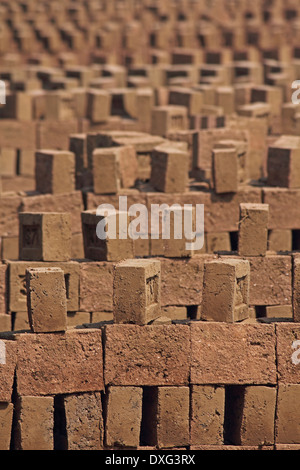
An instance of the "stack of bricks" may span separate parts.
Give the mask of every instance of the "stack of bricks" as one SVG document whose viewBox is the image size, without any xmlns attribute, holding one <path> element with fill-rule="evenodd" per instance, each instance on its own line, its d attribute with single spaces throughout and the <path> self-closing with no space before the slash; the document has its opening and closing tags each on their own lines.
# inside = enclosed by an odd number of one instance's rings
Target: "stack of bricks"
<svg viewBox="0 0 300 470">
<path fill-rule="evenodd" d="M 300 322 L 300 172 L 299 105 L 291 102 L 292 82 L 299 77 L 299 8 L 297 1 L 241 2 L 233 9 L 231 2 L 106 0 L 102 2 L 70 1 L 57 7 L 47 0 L 36 3 L 29 0 L 0 1 L 0 370 L 0 449 L 300 449 L 298 397 L 300 390 L 299 360 Z M 176 222 L 182 224 L 183 206 L 191 224 L 183 239 L 175 235 Z M 204 217 L 204 230 L 200 234 L 200 244 L 193 244 L 199 216 Z M 163 220 L 169 221 L 170 235 L 164 238 Z M 140 236 L 133 239 L 127 235 L 133 226 Z M 153 208 L 159 211 L 153 224 Z M 204 214 L 195 211 L 202 204 Z"/>
</svg>

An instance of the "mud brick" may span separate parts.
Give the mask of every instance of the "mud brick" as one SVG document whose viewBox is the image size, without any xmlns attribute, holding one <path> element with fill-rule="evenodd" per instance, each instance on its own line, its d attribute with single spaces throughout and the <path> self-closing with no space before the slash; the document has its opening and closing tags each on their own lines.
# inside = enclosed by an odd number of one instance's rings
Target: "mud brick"
<svg viewBox="0 0 300 470">
<path fill-rule="evenodd" d="M 27 305 L 27 296 L 25 276 L 26 274 L 26 269 L 38 267 L 54 267 L 61 268 L 64 272 L 66 286 L 67 302 L 67 311 L 79 311 L 79 271 L 80 267 L 78 263 L 74 261 L 64 262 L 57 261 L 55 262 L 19 261 L 11 261 L 8 263 L 9 267 L 9 309 L 13 312 L 21 312 L 26 311 Z"/>
<path fill-rule="evenodd" d="M 19 155 L 19 169 L 20 175 L 34 177 L 35 175 L 35 154 L 34 150 L 22 149 L 18 149 Z"/>
<path fill-rule="evenodd" d="M 216 100 L 215 102 L 216 106 L 219 106 L 223 108 L 225 116 L 226 115 L 234 113 L 235 109 L 234 89 L 230 86 L 223 86 L 221 87 L 217 87 L 216 90 L 216 94 L 215 96 Z"/>
<path fill-rule="evenodd" d="M 87 167 L 87 135 L 83 133 L 79 134 L 73 134 L 69 136 L 69 151 L 75 154 L 75 166 L 76 172 L 80 172 L 84 170 L 83 169 Z"/>
<path fill-rule="evenodd" d="M 144 325 L 159 317 L 161 313 L 161 301 L 160 297 L 161 291 L 160 281 L 161 281 L 160 263 L 158 260 L 130 259 L 115 265 L 113 289 L 114 287 L 114 323 L 133 323 L 139 325 Z"/>
<path fill-rule="evenodd" d="M 211 385 L 193 385 L 191 388 L 191 445 L 219 445 L 223 444 L 223 432 L 225 408 L 225 391 L 224 387 Z"/>
<path fill-rule="evenodd" d="M 85 258 L 97 261 L 119 261 L 128 258 L 134 258 L 134 248 L 133 239 L 128 235 L 129 217 L 128 212 L 124 211 L 112 211 L 104 209 L 102 211 L 98 210 L 82 211 L 82 229 L 84 244 Z M 105 230 L 105 238 L 99 238 L 104 236 L 104 231 L 98 234 L 98 225 L 103 226 L 103 231 L 107 226 L 107 230 Z"/>
<path fill-rule="evenodd" d="M 265 85 L 260 85 L 252 88 L 251 93 L 251 102 L 264 102 L 269 104 L 271 109 L 271 113 L 275 115 L 281 115 L 281 108 L 283 101 L 283 96 L 281 87 L 276 87 Z"/>
<path fill-rule="evenodd" d="M 170 87 L 169 92 L 169 104 L 172 105 L 182 106 L 186 107 L 188 111 L 188 115 L 194 115 L 200 113 L 203 101 L 201 92 L 199 91 L 181 87 Z"/>
<path fill-rule="evenodd" d="M 35 149 L 37 145 L 36 132 L 36 122 L 28 122 L 15 120 L 5 119 L 0 119 L 0 148 L 10 148 Z"/>
<path fill-rule="evenodd" d="M 190 328 L 186 325 L 148 325 L 144 326 L 132 325 L 106 325 L 104 331 L 106 342 L 105 367 L 105 381 L 106 385 L 139 386 L 146 386 L 187 385 L 189 380 L 190 346 Z"/>
<path fill-rule="evenodd" d="M 132 88 L 117 88 L 109 90 L 111 98 L 111 109 L 110 114 L 114 116 L 119 116 L 134 119 L 138 118 L 137 101 L 137 96 L 136 91 Z"/>
<path fill-rule="evenodd" d="M 36 190 L 42 194 L 49 193 L 54 194 L 58 194 L 72 192 L 75 190 L 75 156 L 72 152 L 55 150 L 48 151 L 42 151 L 36 152 L 36 166 L 35 170 L 36 186 Z"/>
<path fill-rule="evenodd" d="M 87 112 L 86 117 L 93 123 L 100 123 L 106 121 L 110 115 L 112 97 L 108 91 L 102 90 L 90 89 L 87 94 Z"/>
<path fill-rule="evenodd" d="M 48 122 L 53 123 L 58 121 L 62 122 L 72 120 L 74 117 L 74 113 L 72 107 L 72 95 L 70 92 L 63 90 L 48 91 L 45 95 L 45 114 L 44 119 Z M 59 77 L 58 80 L 62 80 L 64 78 Z M 53 86 L 53 84 L 50 85 Z"/>
<path fill-rule="evenodd" d="M 21 121 L 31 121 L 32 117 L 31 97 L 28 93 L 24 92 L 14 92 L 8 91 L 6 94 L 6 105 L 0 108 L 0 119 L 12 119 Z"/>
<path fill-rule="evenodd" d="M 86 393 L 66 395 L 59 397 L 56 404 L 65 416 L 66 435 L 59 441 L 59 450 L 73 450 L 77 451 L 84 450 L 99 450 L 103 448 L 103 438 L 104 430 L 103 425 L 102 410 L 101 395 L 98 391 L 93 393 Z"/>
<path fill-rule="evenodd" d="M 236 192 L 238 188 L 238 158 L 236 150 L 234 148 L 230 149 L 213 149 L 213 171 L 214 189 L 216 193 L 229 193 Z"/>
<path fill-rule="evenodd" d="M 297 209 L 300 199 L 300 190 L 296 189 L 280 188 L 263 188 L 262 193 L 264 203 L 269 205 L 269 220 L 268 227 L 270 230 L 275 229 L 299 229 L 300 225 L 300 215 Z"/>
<path fill-rule="evenodd" d="M 7 291 L 8 293 L 7 284 L 7 280 L 8 282 L 7 275 L 7 264 L 0 263 L 0 312 L 3 313 L 7 312 Z"/>
<path fill-rule="evenodd" d="M 202 62 L 203 58 L 203 54 L 201 50 L 191 48 L 175 47 L 171 52 L 171 63 L 174 64 L 189 64 L 198 65 Z"/>
<path fill-rule="evenodd" d="M 269 318 L 288 318 L 292 319 L 293 315 L 292 305 L 276 305 L 272 306 L 266 306 L 266 317 Z"/>
<path fill-rule="evenodd" d="M 222 251 L 226 251 L 230 252 L 231 251 L 231 247 L 230 236 L 229 232 L 211 232 L 206 234 L 206 249 L 207 253 L 214 253 Z"/>
<path fill-rule="evenodd" d="M 71 245 L 71 258 L 74 259 L 83 259 L 84 257 L 84 250 L 83 237 L 82 232 L 78 233 L 74 233 L 72 234 Z"/>
<path fill-rule="evenodd" d="M 293 318 L 294 322 L 300 322 L 300 257 L 294 255 L 293 260 L 293 268 L 292 279 L 293 287 L 292 285 L 293 292 L 292 296 L 293 306 Z"/>
<path fill-rule="evenodd" d="M 59 150 L 67 150 L 69 147 L 69 135 L 78 132 L 78 123 L 76 119 L 66 121 L 48 120 L 37 124 L 37 143 L 36 148 L 41 149 L 47 149 L 49 148 Z"/>
<path fill-rule="evenodd" d="M 13 388 L 14 377 L 17 361 L 18 347 L 16 342 L 9 340 L 1 339 L 0 342 L 0 402 L 10 402 L 12 394 Z"/>
<path fill-rule="evenodd" d="M 288 230 L 282 229 L 283 230 L 278 229 L 278 230 L 274 229 L 276 230 L 270 230 L 268 236 L 268 251 L 280 252 L 280 251 L 284 252 L 285 251 L 292 251 L 292 231 L 287 229 Z"/>
<path fill-rule="evenodd" d="M 0 331 L 11 331 L 11 315 L 6 313 L 0 313 Z"/>
<path fill-rule="evenodd" d="M 240 106 L 237 110 L 238 115 L 246 117 L 259 119 L 268 118 L 268 123 L 270 119 L 271 118 L 269 118 L 271 110 L 271 106 L 267 103 L 255 102 L 257 103 L 252 103 Z"/>
<path fill-rule="evenodd" d="M 187 309 L 186 307 L 174 306 L 164 306 L 166 307 L 162 307 L 161 311 L 162 315 L 170 319 L 171 320 L 186 320 L 187 318 Z"/>
<path fill-rule="evenodd" d="M 59 268 L 30 268 L 26 270 L 26 282 L 27 298 L 29 321 L 32 331 L 36 333 L 43 332 L 65 331 L 67 327 L 67 304 L 65 280 L 63 270 Z"/>
<path fill-rule="evenodd" d="M 67 327 L 70 328 L 80 325 L 90 323 L 90 319 L 91 315 L 89 312 L 82 312 L 78 311 L 80 312 L 69 312 L 67 315 Z"/>
<path fill-rule="evenodd" d="M 19 214 L 19 260 L 46 261 L 69 261 L 71 254 L 71 217 L 69 213 L 27 213 L 23 212 Z"/>
<path fill-rule="evenodd" d="M 81 191 L 74 191 L 60 194 L 37 194 L 30 196 L 29 195 L 21 199 L 21 212 L 36 212 L 40 213 L 42 212 L 71 213 L 71 219 L 72 233 L 75 234 L 81 232 L 81 213 L 84 209 Z"/>
<path fill-rule="evenodd" d="M 141 387 L 121 387 L 111 386 L 108 390 L 108 394 L 106 408 L 106 423 L 105 421 L 106 436 L 105 440 L 107 446 L 120 447 L 135 447 L 139 446 L 140 430 L 142 415 L 142 401 L 143 391 Z"/>
<path fill-rule="evenodd" d="M 22 197 L 14 194 L 0 194 L 0 230 L 1 236 L 13 236 L 18 235 L 18 213 L 21 208 Z"/>
<path fill-rule="evenodd" d="M 299 354 L 300 326 L 296 323 L 287 322 L 289 323 L 276 323 L 277 349 L 277 358 L 278 380 L 279 384 L 298 384 L 300 379 L 299 360 Z"/>
<path fill-rule="evenodd" d="M 20 312 L 13 312 L 11 313 L 13 326 L 12 324 L 12 331 L 22 331 L 26 330 L 30 331 L 30 328 L 28 314 L 27 309 L 26 311 Z"/>
<path fill-rule="evenodd" d="M 300 444 L 300 435 L 298 423 L 300 418 L 299 413 L 299 406 L 298 406 L 300 395 L 300 384 L 279 384 L 278 390 L 277 409 L 275 427 L 275 436 L 276 444 L 288 444 L 292 447 L 291 450 L 295 444 Z"/>
<path fill-rule="evenodd" d="M 73 66 L 69 65 L 65 70 L 66 77 L 75 78 L 79 80 L 79 85 L 82 87 L 87 87 L 92 77 L 93 72 L 92 69 L 86 66 Z"/>
<path fill-rule="evenodd" d="M 14 407 L 12 403 L 8 403 L 2 402 L 4 403 L 0 403 L 0 450 L 6 451 L 11 449 L 10 448 L 11 434 L 12 429 L 13 409 Z"/>
<path fill-rule="evenodd" d="M 191 322 L 191 384 L 206 384 L 267 385 L 276 384 L 275 341 L 274 325 L 260 324 L 248 324 L 240 323 L 229 324 L 218 322 Z M 213 369 L 210 364 L 214 364 Z"/>
<path fill-rule="evenodd" d="M 132 145 L 126 146 L 112 147 L 101 149 L 95 149 L 93 153 L 93 175 L 94 191 L 96 194 L 117 193 L 120 188 L 130 188 L 134 185 L 138 175 L 138 162 L 136 152 Z"/>
<path fill-rule="evenodd" d="M 232 417 L 229 421 L 225 433 L 229 441 L 236 445 L 249 446 L 261 446 L 274 444 L 274 427 L 276 400 L 276 387 L 256 385 L 254 386 L 235 386 L 227 388 L 227 406 Z"/>
<path fill-rule="evenodd" d="M 7 176 L 12 177 L 16 175 L 17 167 L 17 156 L 16 149 L 12 148 L 1 148 L 0 151 L 0 175 L 3 176 Z"/>
<path fill-rule="evenodd" d="M 185 106 L 171 105 L 165 106 L 158 106 L 153 108 L 152 115 L 152 123 L 151 132 L 153 135 L 166 136 L 169 132 L 181 130 L 187 130 L 188 126 L 187 113 L 187 109 Z"/>
<path fill-rule="evenodd" d="M 87 262 L 81 262 L 79 266 L 80 268 L 80 310 L 83 311 L 98 312 L 102 311 L 113 312 L 113 263 L 107 262 L 97 262 L 89 261 Z"/>
<path fill-rule="evenodd" d="M 225 139 L 220 141 L 215 145 L 215 149 L 234 149 L 237 155 L 237 168 L 238 166 L 237 175 L 238 183 L 242 184 L 247 182 L 248 178 L 248 143 L 242 139 L 241 141 L 232 139 Z"/>
<path fill-rule="evenodd" d="M 50 333 L 46 334 L 24 333 L 18 334 L 17 344 L 24 354 L 18 364 L 17 372 L 18 390 L 19 395 L 43 396 L 49 395 L 99 391 L 103 390 L 102 353 L 101 331 L 97 329 L 71 329 L 63 333 Z"/>
<path fill-rule="evenodd" d="M 54 415 L 54 397 L 41 397 L 23 396 L 18 398 L 16 405 L 16 423 L 14 431 L 13 444 L 13 448 L 16 450 L 53 450 L 54 446 L 53 437 Z"/>
<path fill-rule="evenodd" d="M 189 153 L 189 161 L 190 159 L 189 168 L 190 172 L 193 168 L 194 161 L 196 161 L 199 150 L 198 148 L 199 144 L 199 132 L 193 128 L 192 130 L 172 132 L 167 135 L 167 138 L 174 142 L 187 142 L 187 149 Z"/>
<path fill-rule="evenodd" d="M 142 427 L 141 437 L 148 445 L 160 448 L 171 448 L 189 445 L 189 387 L 150 387 L 144 389 L 144 395 L 143 399 L 147 405 L 143 419 L 144 431 Z"/>
<path fill-rule="evenodd" d="M 19 239 L 18 235 L 13 237 L 2 237 L 1 242 L 1 259 L 6 260 L 18 260 L 19 254 Z"/>
<path fill-rule="evenodd" d="M 154 188 L 159 191 L 171 193 L 180 192 L 185 192 L 188 180 L 189 160 L 188 153 L 172 148 L 172 146 L 163 148 L 158 146 L 152 153 L 151 158 L 151 164 L 152 168 L 150 182 Z"/>
<path fill-rule="evenodd" d="M 250 263 L 250 305 L 291 305 L 292 293 L 292 272 L 291 257 L 287 255 L 273 255 L 271 254 L 264 257 L 251 257 L 247 258 Z"/>
<path fill-rule="evenodd" d="M 242 320 L 248 317 L 249 296 L 250 274 L 250 266 L 247 260 L 227 259 L 212 261 L 205 264 L 203 284 L 203 295 L 201 311 L 201 317 L 203 320 L 228 322 L 233 322 Z"/>
<path fill-rule="evenodd" d="M 104 312 L 92 312 L 91 315 L 91 323 L 111 322 L 113 322 L 113 312 L 108 312 L 102 311 Z"/>
<path fill-rule="evenodd" d="M 137 118 L 142 130 L 146 132 L 150 132 L 151 130 L 152 109 L 155 104 L 154 93 L 153 89 L 149 88 L 141 88 L 137 89 L 137 93 L 136 97 L 137 101 L 138 114 Z"/>
<path fill-rule="evenodd" d="M 268 171 L 267 184 L 270 186 L 293 188 L 300 188 L 300 148 L 297 141 L 293 143 L 289 135 L 285 140 L 283 135 L 281 138 L 276 141 L 268 148 L 267 165 L 267 173 Z"/>
<path fill-rule="evenodd" d="M 266 254 L 268 241 L 268 220 L 269 206 L 266 204 L 256 204 L 240 203 L 240 218 L 238 240 L 238 251 L 240 256 L 262 256 Z"/>
</svg>

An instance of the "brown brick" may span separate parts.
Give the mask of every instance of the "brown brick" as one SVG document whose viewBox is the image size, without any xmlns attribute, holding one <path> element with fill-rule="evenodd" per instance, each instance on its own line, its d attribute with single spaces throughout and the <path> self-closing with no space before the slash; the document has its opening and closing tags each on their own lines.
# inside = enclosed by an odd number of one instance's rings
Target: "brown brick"
<svg viewBox="0 0 300 470">
<path fill-rule="evenodd" d="M 106 346 L 105 363 L 105 380 L 106 384 L 117 385 L 132 385 L 139 386 L 146 385 L 150 386 L 169 385 L 187 385 L 189 374 L 190 336 L 189 326 L 183 325 L 169 325 L 155 326 L 147 325 L 142 327 L 135 325 L 109 325 L 105 327 Z"/>
<path fill-rule="evenodd" d="M 16 367 L 18 350 L 16 342 L 8 340 L 2 339 L 0 341 L 0 402 L 10 402 L 13 389 L 14 376 Z"/>
<path fill-rule="evenodd" d="M 272 306 L 266 306 L 266 317 L 269 318 L 284 318 L 288 319 L 288 318 L 292 319 L 293 315 L 292 305 L 276 305 Z"/>
<path fill-rule="evenodd" d="M 13 312 L 20 312 L 26 310 L 27 306 L 25 273 L 27 268 L 50 267 L 54 267 L 61 268 L 64 272 L 66 286 L 67 302 L 67 311 L 79 311 L 79 280 L 80 264 L 74 261 L 64 262 L 46 262 L 24 261 L 11 261 L 9 264 L 9 310 Z"/>
<path fill-rule="evenodd" d="M 267 204 L 258 204 L 240 203 L 240 217 L 238 241 L 238 251 L 240 256 L 261 256 L 266 254 L 268 237 L 268 216 L 269 208 Z"/>
<path fill-rule="evenodd" d="M 8 302 L 7 295 L 8 291 L 7 287 L 8 283 L 7 276 L 7 265 L 5 264 L 0 264 L 0 312 L 3 313 L 7 312 L 7 300 Z"/>
<path fill-rule="evenodd" d="M 101 331 L 94 329 L 71 329 L 64 333 L 50 333 L 46 334 L 24 333 L 19 335 L 17 340 L 18 346 L 23 352 L 18 362 L 17 372 L 18 394 L 23 395 L 42 396 L 47 395 L 99 391 L 103 390 L 102 354 Z"/>
<path fill-rule="evenodd" d="M 227 435 L 227 439 L 235 445 L 250 446 L 261 446 L 274 444 L 274 427 L 276 400 L 276 388 L 274 387 L 256 385 L 254 386 L 238 386 L 230 387 L 227 391 L 227 407 L 232 416 L 228 423 Z"/>
<path fill-rule="evenodd" d="M 170 148 L 157 146 L 153 152 L 152 151 L 151 162 L 152 168 L 150 181 L 153 187 L 159 191 L 170 193 L 185 192 L 188 181 L 188 176 L 189 160 L 187 152 L 183 152 L 174 148 L 170 144 Z"/>
<path fill-rule="evenodd" d="M 158 260 L 130 259 L 117 264 L 114 271 L 114 282 L 113 286 L 114 290 L 114 323 L 133 323 L 139 325 L 144 325 L 159 317 L 161 313 L 161 276 L 160 263 Z"/>
<path fill-rule="evenodd" d="M 1 240 L 1 258 L 4 260 L 18 260 L 19 256 L 19 237 L 17 236 L 12 236 L 10 237 L 3 237 Z"/>
<path fill-rule="evenodd" d="M 18 398 L 16 409 L 16 426 L 14 436 L 13 448 L 16 450 L 53 450 L 54 446 L 53 436 L 54 416 L 54 401 L 53 397 L 41 397 L 23 396 Z"/>
<path fill-rule="evenodd" d="M 66 121 L 60 121 L 56 120 L 50 120 L 42 121 L 37 124 L 37 144 L 35 147 L 39 149 L 53 149 L 62 151 L 66 151 L 69 147 L 69 135 L 78 132 L 78 124 L 77 119 L 74 119 Z"/>
<path fill-rule="evenodd" d="M 268 251 L 281 252 L 288 251 L 292 251 L 292 234 L 291 230 L 287 229 L 274 229 L 276 230 L 271 230 L 269 231 L 268 240 Z"/>
<path fill-rule="evenodd" d="M 189 445 L 189 387 L 151 387 L 144 389 L 143 399 L 146 405 L 145 415 L 143 418 L 144 432 L 142 429 L 142 439 L 149 445 L 157 446 L 159 448 L 171 448 Z"/>
<path fill-rule="evenodd" d="M 229 232 L 210 232 L 206 234 L 206 249 L 207 253 L 215 253 L 225 251 L 231 251 L 231 247 L 230 236 Z"/>
<path fill-rule="evenodd" d="M 100 123 L 106 121 L 110 115 L 112 97 L 111 97 L 110 93 L 105 90 L 89 89 L 87 95 L 87 111 L 86 115 L 89 120 L 93 123 Z"/>
<path fill-rule="evenodd" d="M 300 322 L 300 257 L 294 255 L 293 260 L 293 274 L 292 279 L 293 287 L 292 285 L 293 291 L 292 295 L 293 309 L 293 318 L 294 322 Z"/>
<path fill-rule="evenodd" d="M 71 256 L 71 215 L 68 213 L 27 213 L 23 212 L 19 214 L 19 260 L 46 261 L 69 261 Z"/>
<path fill-rule="evenodd" d="M 65 331 L 67 327 L 67 302 L 65 281 L 63 269 L 57 268 L 30 268 L 26 270 L 26 280 L 27 300 L 29 321 L 32 331 L 36 333 L 43 332 Z"/>
<path fill-rule="evenodd" d="M 25 149 L 36 149 L 37 145 L 36 132 L 36 122 L 23 122 L 15 120 L 7 119 L 0 119 L 0 148 L 5 147 Z"/>
<path fill-rule="evenodd" d="M 90 312 L 82 312 L 78 311 L 80 312 L 69 312 L 67 315 L 67 327 L 69 328 L 88 323 L 90 323 L 90 319 L 91 315 Z"/>
<path fill-rule="evenodd" d="M 12 195 L 0 194 L 0 230 L 1 236 L 14 236 L 18 235 L 18 212 L 20 211 L 22 199 L 21 196 L 16 195 Z"/>
<path fill-rule="evenodd" d="M 213 149 L 213 167 L 214 189 L 216 193 L 229 193 L 236 192 L 238 187 L 238 158 L 236 150 L 234 148 L 230 149 Z"/>
<path fill-rule="evenodd" d="M 101 394 L 98 391 L 93 393 L 89 393 L 73 394 L 62 396 L 60 405 L 64 411 L 66 426 L 66 442 L 61 444 L 61 450 L 99 450 L 103 448 L 103 433 L 104 435 L 102 412 Z"/>
<path fill-rule="evenodd" d="M 36 186 L 37 191 L 43 194 L 47 193 L 58 194 L 71 192 L 75 190 L 75 155 L 71 152 L 59 150 L 47 150 L 36 152 L 36 164 L 35 168 Z"/>
<path fill-rule="evenodd" d="M 249 297 L 250 273 L 249 261 L 229 258 L 220 260 L 212 261 L 205 264 L 203 286 L 203 296 L 201 308 L 201 319 L 212 321 L 233 322 L 242 320 L 248 317 Z"/>
<path fill-rule="evenodd" d="M 3 148 L 3 146 L 0 150 L 0 175 L 2 176 L 9 177 L 13 177 L 16 175 L 17 163 L 17 154 L 16 149 L 12 148 Z"/>
<path fill-rule="evenodd" d="M 300 394 L 300 384 L 280 384 L 278 388 L 277 409 L 277 413 L 275 425 L 275 436 L 276 444 L 287 444 L 291 445 L 300 444 L 299 415 L 299 406 L 298 406 Z"/>
<path fill-rule="evenodd" d="M 223 444 L 223 431 L 225 407 L 225 388 L 212 385 L 193 385 L 191 388 L 191 445 L 219 445 Z"/>
<path fill-rule="evenodd" d="M 6 451 L 10 450 L 11 433 L 12 425 L 13 413 L 13 409 L 14 407 L 12 403 L 7 403 L 4 402 L 0 403 L 0 450 Z"/>
<path fill-rule="evenodd" d="M 112 447 L 138 447 L 139 445 L 141 418 L 142 420 L 142 398 L 143 392 L 141 387 L 110 386 L 108 390 L 105 430 L 106 428 L 106 445 Z"/>
<path fill-rule="evenodd" d="M 263 188 L 262 195 L 263 193 L 263 202 L 269 205 L 269 218 L 268 229 L 299 229 L 300 225 L 300 219 L 299 212 L 297 209 L 300 199 L 300 189 L 278 188 Z"/>
<path fill-rule="evenodd" d="M 291 323 L 280 323 L 276 324 L 277 350 L 277 358 L 278 380 L 279 383 L 290 384 L 298 384 L 300 379 L 299 360 L 299 346 L 298 341 L 300 341 L 300 325 L 289 322 Z"/>
<path fill-rule="evenodd" d="M 30 331 L 30 328 L 28 314 L 27 309 L 26 311 L 20 312 L 14 312 L 12 313 L 13 325 L 12 331 L 21 331 L 23 330 Z"/>
<path fill-rule="evenodd" d="M 188 125 L 187 120 L 187 109 L 185 106 L 171 105 L 166 106 L 158 106 L 153 108 L 152 115 L 152 119 L 151 134 L 155 135 L 166 136 L 168 132 L 178 130 L 186 130 Z"/>
<path fill-rule="evenodd" d="M 217 322 L 197 322 L 191 324 L 191 384 L 272 384 L 276 383 L 275 344 L 275 335 L 273 325 L 257 324 L 228 324 Z"/>
<path fill-rule="evenodd" d="M 6 313 L 0 313 L 0 331 L 2 332 L 7 331 L 11 331 L 11 315 Z"/>
<path fill-rule="evenodd" d="M 104 312 L 91 312 L 91 323 L 108 322 L 113 322 L 113 312 L 108 312 L 102 311 Z"/>
<path fill-rule="evenodd" d="M 81 262 L 79 266 L 80 268 L 80 311 L 104 311 L 113 312 L 113 263 L 105 262 L 96 262 L 90 261 L 88 262 Z"/>
<path fill-rule="evenodd" d="M 267 183 L 270 186 L 293 188 L 300 188 L 300 149 L 298 139 L 298 137 L 286 136 L 283 135 L 268 148 L 267 165 L 267 170 L 268 174 Z"/>
</svg>

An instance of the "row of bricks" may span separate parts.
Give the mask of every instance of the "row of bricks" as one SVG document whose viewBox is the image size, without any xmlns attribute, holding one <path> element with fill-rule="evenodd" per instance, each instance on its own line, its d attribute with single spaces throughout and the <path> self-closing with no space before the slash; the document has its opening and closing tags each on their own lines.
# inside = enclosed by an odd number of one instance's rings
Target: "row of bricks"
<svg viewBox="0 0 300 470">
<path fill-rule="evenodd" d="M 83 261 L 55 262 L 9 261 L 0 265 L 1 280 L 0 285 L 0 313 L 26 311 L 26 299 L 25 272 L 28 267 L 59 267 L 63 270 L 67 287 L 67 312 L 100 312 L 113 310 L 113 273 L 116 263 L 112 262 Z M 292 305 L 293 275 L 295 283 L 296 277 L 293 260 L 297 258 L 297 254 L 291 255 L 285 254 L 279 255 L 269 254 L 263 257 L 244 257 L 250 262 L 250 282 L 249 305 L 260 306 Z M 162 306 L 199 306 L 202 302 L 204 263 L 217 257 L 214 255 L 197 255 L 190 259 L 176 259 L 158 258 L 161 263 L 161 290 Z M 224 255 L 220 258 L 229 258 Z"/>
<path fill-rule="evenodd" d="M 192 321 L 187 324 L 159 325 L 150 325 L 142 326 L 126 324 L 103 325 L 97 329 L 93 324 L 85 327 L 70 329 L 63 333 L 51 333 L 9 332 L 1 333 L 1 356 L 1 380 L 0 393 L 1 401 L 10 401 L 15 373 L 17 378 L 17 390 L 20 395 L 40 396 L 82 392 L 101 391 L 106 385 L 125 386 L 176 386 L 217 384 L 222 385 L 259 385 L 298 384 L 300 380 L 299 357 L 300 328 L 297 324 L 280 322 L 271 324 L 256 324 L 240 323 L 228 324 L 215 322 Z M 2 361 L 4 347 L 6 360 Z"/>
<path fill-rule="evenodd" d="M 272 450 L 276 444 L 283 449 L 299 449 L 300 442 L 299 425 L 299 410 L 297 406 L 300 390 L 300 385 L 258 386 L 236 386 L 194 385 L 190 387 L 184 386 L 139 387 L 123 386 L 109 386 L 104 393 L 96 392 L 39 397 L 27 396 L 17 396 L 14 403 L 0 403 L 0 449 L 7 450 L 90 450 L 129 448 L 149 450 L 173 448 L 182 449 L 227 449 Z"/>
</svg>

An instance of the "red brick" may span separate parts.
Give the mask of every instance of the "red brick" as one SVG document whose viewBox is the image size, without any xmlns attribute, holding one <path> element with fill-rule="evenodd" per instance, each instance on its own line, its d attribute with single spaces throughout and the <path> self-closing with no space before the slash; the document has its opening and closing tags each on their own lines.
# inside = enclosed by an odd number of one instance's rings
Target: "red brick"
<svg viewBox="0 0 300 470">
<path fill-rule="evenodd" d="M 80 262 L 80 291 L 79 295 L 80 301 L 80 311 L 113 311 L 113 263 L 105 262 L 95 262 L 92 261 L 88 262 Z"/>
<path fill-rule="evenodd" d="M 101 331 L 93 329 L 79 330 L 72 329 L 64 333 L 35 334 L 27 333 L 20 334 L 17 339 L 18 348 L 23 353 L 18 357 L 17 374 L 17 385 L 19 395 L 43 396 L 48 395 L 98 391 L 103 390 L 103 375 Z"/>
<path fill-rule="evenodd" d="M 132 385 L 139 386 L 146 385 L 150 386 L 169 385 L 186 385 L 189 379 L 190 341 L 190 331 L 187 325 L 138 326 L 134 325 L 110 325 L 105 327 L 105 383 L 111 385 Z"/>
<path fill-rule="evenodd" d="M 197 322 L 191 324 L 191 384 L 276 384 L 275 343 L 275 333 L 272 325 L 253 324 L 231 324 L 208 322 Z"/>
</svg>

